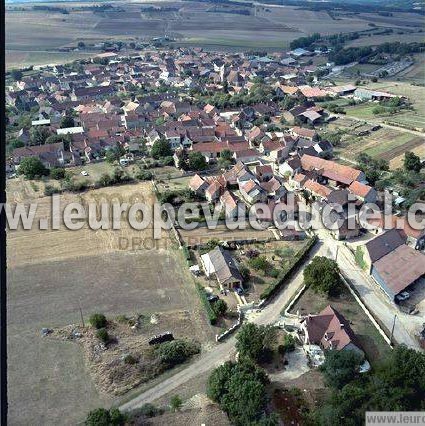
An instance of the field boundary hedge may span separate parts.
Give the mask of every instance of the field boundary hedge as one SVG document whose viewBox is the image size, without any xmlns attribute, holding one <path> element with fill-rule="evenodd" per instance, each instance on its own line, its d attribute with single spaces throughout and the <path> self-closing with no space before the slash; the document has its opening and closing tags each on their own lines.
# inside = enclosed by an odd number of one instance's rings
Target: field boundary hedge
<svg viewBox="0 0 425 426">
<path fill-rule="evenodd" d="M 196 288 L 201 301 L 206 311 L 208 319 L 211 325 L 215 325 L 216 324 L 218 319 L 217 316 L 213 310 L 210 302 L 208 301 L 207 294 L 203 286 L 198 282 L 196 282 Z"/>
</svg>

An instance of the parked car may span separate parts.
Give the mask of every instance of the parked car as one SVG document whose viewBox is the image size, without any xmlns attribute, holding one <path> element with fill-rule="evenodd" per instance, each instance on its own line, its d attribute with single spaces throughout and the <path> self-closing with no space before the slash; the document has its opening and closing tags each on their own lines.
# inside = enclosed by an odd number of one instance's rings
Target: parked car
<svg viewBox="0 0 425 426">
<path fill-rule="evenodd" d="M 216 295 L 212 295 L 208 296 L 208 301 L 211 303 L 215 302 L 219 300 L 219 297 Z"/>
<path fill-rule="evenodd" d="M 238 287 L 237 286 L 236 291 L 238 295 L 242 295 L 244 294 L 244 290 L 240 287 Z"/>
<path fill-rule="evenodd" d="M 87 171 L 83 170 L 82 172 L 81 170 L 81 175 L 85 176 L 89 176 L 89 173 Z"/>
<path fill-rule="evenodd" d="M 402 301 L 407 300 L 410 296 L 410 295 L 407 291 L 403 291 L 405 292 L 402 292 L 396 296 L 396 298 L 398 301 Z"/>
</svg>

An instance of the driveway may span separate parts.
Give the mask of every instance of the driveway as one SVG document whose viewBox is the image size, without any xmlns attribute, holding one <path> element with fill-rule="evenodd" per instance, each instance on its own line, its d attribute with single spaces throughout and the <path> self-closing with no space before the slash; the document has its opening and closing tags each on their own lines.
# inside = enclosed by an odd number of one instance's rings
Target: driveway
<svg viewBox="0 0 425 426">
<path fill-rule="evenodd" d="M 283 382 L 295 379 L 299 377 L 310 370 L 310 369 L 307 363 L 307 358 L 302 347 L 297 347 L 294 351 L 286 354 L 285 358 L 288 362 L 283 371 L 276 373 L 270 373 L 269 376 L 272 381 Z"/>
</svg>

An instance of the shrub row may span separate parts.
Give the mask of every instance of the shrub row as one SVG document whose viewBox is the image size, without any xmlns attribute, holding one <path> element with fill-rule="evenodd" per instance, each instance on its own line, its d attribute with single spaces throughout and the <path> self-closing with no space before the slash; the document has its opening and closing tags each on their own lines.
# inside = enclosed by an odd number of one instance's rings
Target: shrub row
<svg viewBox="0 0 425 426">
<path fill-rule="evenodd" d="M 185 243 L 184 245 L 183 243 L 182 248 L 183 254 L 185 258 L 185 259 L 189 266 L 191 265 L 191 256 L 188 248 Z"/>
<path fill-rule="evenodd" d="M 197 291 L 202 303 L 203 304 L 207 314 L 208 319 L 211 325 L 215 325 L 217 322 L 217 316 L 208 300 L 206 291 L 200 283 L 196 283 L 196 287 Z"/>
<path fill-rule="evenodd" d="M 299 264 L 305 257 L 316 242 L 318 237 L 314 236 L 307 244 L 305 247 L 295 254 L 288 266 L 282 269 L 277 279 L 273 282 L 269 284 L 265 290 L 261 293 L 260 298 L 263 299 L 267 299 L 275 293 L 283 284 L 289 276 L 295 267 L 297 267 Z"/>
</svg>

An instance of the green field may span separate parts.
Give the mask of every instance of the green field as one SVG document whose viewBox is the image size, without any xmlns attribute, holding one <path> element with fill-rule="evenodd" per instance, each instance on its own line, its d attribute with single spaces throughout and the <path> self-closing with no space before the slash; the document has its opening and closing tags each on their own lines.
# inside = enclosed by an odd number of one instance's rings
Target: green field
<svg viewBox="0 0 425 426">
<path fill-rule="evenodd" d="M 395 95 L 406 96 L 413 108 L 412 110 L 403 110 L 395 114 L 373 114 L 373 110 L 378 104 L 373 102 L 369 102 L 354 106 L 346 107 L 347 116 L 352 116 L 360 119 L 369 120 L 376 122 L 386 122 L 415 130 L 425 129 L 425 119 L 423 112 L 425 109 L 425 87 L 416 85 L 406 82 L 394 82 L 380 81 L 376 83 L 370 83 L 363 87 L 367 89 L 374 90 L 387 91 Z"/>
<path fill-rule="evenodd" d="M 348 117 L 344 117 L 334 122 L 329 125 L 329 130 L 334 131 L 338 129 L 346 132 L 341 142 L 335 149 L 335 155 L 349 162 L 355 160 L 358 154 L 363 152 L 375 158 L 382 158 L 390 162 L 390 168 L 396 168 L 400 166 L 400 162 L 406 151 L 413 151 L 419 155 L 423 155 L 423 148 L 425 145 L 425 137 L 413 134 L 402 129 L 397 129 L 384 127 L 365 136 L 355 136 L 355 130 L 356 124 L 362 124 L 353 120 Z M 365 119 L 366 112 L 362 111 Z"/>
<path fill-rule="evenodd" d="M 348 116 L 352 116 L 361 119 L 374 119 L 378 117 L 377 115 L 373 114 L 373 109 L 378 105 L 375 103 L 364 103 L 366 104 L 362 104 L 346 108 L 346 113 Z"/>
</svg>

